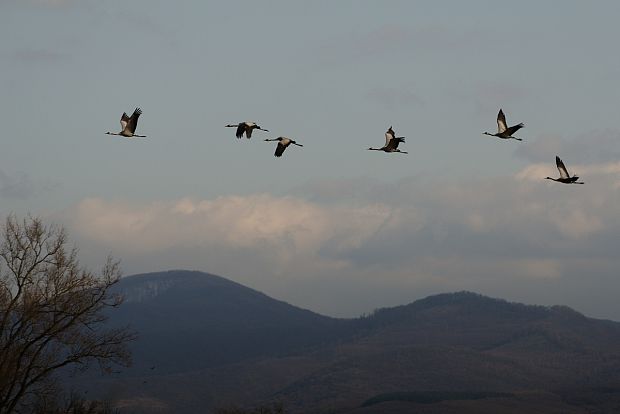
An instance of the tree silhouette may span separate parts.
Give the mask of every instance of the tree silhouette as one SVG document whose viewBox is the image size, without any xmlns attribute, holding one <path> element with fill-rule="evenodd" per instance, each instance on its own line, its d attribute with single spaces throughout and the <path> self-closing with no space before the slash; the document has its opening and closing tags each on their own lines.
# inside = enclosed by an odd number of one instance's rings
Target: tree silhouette
<svg viewBox="0 0 620 414">
<path fill-rule="evenodd" d="M 28 218 L 20 222 L 11 214 L 0 231 L 0 414 L 11 413 L 23 408 L 46 392 L 50 392 L 49 384 L 53 374 L 66 367 L 85 369 L 92 362 L 97 362 L 102 370 L 109 372 L 114 364 L 129 366 L 130 354 L 126 344 L 135 337 L 127 328 L 105 328 L 106 310 L 120 305 L 123 299 L 109 290 L 119 279 L 121 275 L 118 263 L 108 258 L 100 273 L 96 274 L 82 267 L 77 260 L 77 248 L 68 249 L 66 232 L 62 227 L 46 226 L 37 218 Z"/>
</svg>

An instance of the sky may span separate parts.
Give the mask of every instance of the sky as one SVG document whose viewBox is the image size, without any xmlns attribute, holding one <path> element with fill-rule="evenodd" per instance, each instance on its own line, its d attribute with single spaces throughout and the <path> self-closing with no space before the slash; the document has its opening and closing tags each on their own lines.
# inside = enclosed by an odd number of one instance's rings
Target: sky
<svg viewBox="0 0 620 414">
<path fill-rule="evenodd" d="M 0 0 L 0 141 L 0 215 L 36 216 L 66 227 L 85 267 L 98 269 L 110 253 L 121 262 L 125 275 L 171 269 L 195 269 L 223 276 L 299 306 L 332 316 L 355 316 L 438 293 L 465 290 L 525 303 L 568 305 L 590 316 L 620 321 L 620 209 L 620 129 L 617 125 L 620 90 L 620 56 L 617 52 L 619 3 L 615 1 L 519 1 L 232 1 Z M 497 109 L 503 109 L 510 125 L 524 121 L 520 142 L 485 136 L 482 131 L 495 131 Z M 136 131 L 147 139 L 128 139 L 104 134 L 120 131 L 119 116 L 139 106 L 143 111 Z M 565 186 L 543 178 L 559 176 L 554 161 L 557 154 L 587 185 Z M 382 145 L 389 126 L 406 139 L 404 155 L 365 150 Z M 227 124 L 253 120 L 271 132 L 255 131 L 251 140 L 237 140 Z M 262 140 L 287 135 L 305 146 L 288 148 L 282 158 L 273 157 L 274 143 Z"/>
</svg>

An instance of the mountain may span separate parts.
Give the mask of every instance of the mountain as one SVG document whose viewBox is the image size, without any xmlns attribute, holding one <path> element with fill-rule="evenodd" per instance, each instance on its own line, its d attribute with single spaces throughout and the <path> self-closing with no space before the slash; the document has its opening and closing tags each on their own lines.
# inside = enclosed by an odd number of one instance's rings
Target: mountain
<svg viewBox="0 0 620 414">
<path fill-rule="evenodd" d="M 199 272 L 175 271 L 126 277 L 116 286 L 127 301 L 110 315 L 112 324 L 130 324 L 140 335 L 133 345 L 134 367 L 107 378 L 91 378 L 78 384 L 100 398 L 113 400 L 123 413 L 182 413 L 207 412 L 233 405 L 249 407 L 279 401 L 294 413 L 354 413 L 525 412 L 548 413 L 614 412 L 620 409 L 620 323 L 591 319 L 567 307 L 528 306 L 466 292 L 435 295 L 406 305 L 378 310 L 369 316 L 351 319 L 335 319 L 301 309 L 220 277 Z"/>
<path fill-rule="evenodd" d="M 282 355 L 308 347 L 316 346 L 341 336 L 346 326 L 346 321 L 320 315 L 271 298 L 262 293 L 215 275 L 190 271 L 171 271 L 137 275 L 125 278 L 117 285 L 116 290 L 124 295 L 125 302 L 113 316 L 113 324 L 130 326 L 138 332 L 139 340 L 134 343 L 132 351 L 137 357 L 131 373 L 144 373 L 153 366 L 157 366 L 159 372 L 171 373 L 202 369 L 259 356 L 271 356 Z"/>
</svg>

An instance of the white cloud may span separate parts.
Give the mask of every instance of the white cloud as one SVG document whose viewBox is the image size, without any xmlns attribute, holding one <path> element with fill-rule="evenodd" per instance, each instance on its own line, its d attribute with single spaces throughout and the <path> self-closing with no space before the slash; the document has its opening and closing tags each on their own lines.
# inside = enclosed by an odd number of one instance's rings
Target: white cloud
<svg viewBox="0 0 620 414">
<path fill-rule="evenodd" d="M 569 173 L 578 175 L 582 178 L 587 177 L 619 178 L 620 174 L 620 161 L 616 162 L 612 162 L 596 164 L 570 164 L 566 163 Z M 555 164 L 554 158 L 547 163 L 530 164 L 516 174 L 516 178 L 520 180 L 533 181 L 539 181 L 548 176 L 555 178 L 559 178 L 559 173 Z"/>
<path fill-rule="evenodd" d="M 278 198 L 264 194 L 260 195 L 219 197 L 213 200 L 194 200 L 187 198 L 169 202 L 154 202 L 142 205 L 91 198 L 82 201 L 70 211 L 71 225 L 79 236 L 105 244 L 112 244 L 129 253 L 143 253 L 168 249 L 180 246 L 192 247 L 227 246 L 232 249 L 253 249 L 273 255 L 275 261 L 287 261 L 291 258 L 315 256 L 325 243 L 333 244 L 335 250 L 354 248 L 374 233 L 390 215 L 389 207 L 379 204 L 371 204 L 356 208 L 346 208 L 339 206 L 329 208 L 294 197 Z"/>
<path fill-rule="evenodd" d="M 263 194 L 229 196 L 203 200 L 188 198 L 140 203 L 96 198 L 85 199 L 66 211 L 62 218 L 87 258 L 109 253 L 121 258 L 129 273 L 172 268 L 192 268 L 220 274 L 291 302 L 330 314 L 349 315 L 368 311 L 375 307 L 405 302 L 424 294 L 463 289 L 534 302 L 566 303 L 562 295 L 577 297 L 577 291 L 586 287 L 585 281 L 574 277 L 577 273 L 597 269 L 588 275 L 588 287 L 598 278 L 609 278 L 609 269 L 620 266 L 615 247 L 620 240 L 620 222 L 617 214 L 620 192 L 609 188 L 618 170 L 616 164 L 584 167 L 590 181 L 584 186 L 568 186 L 541 180 L 546 165 L 529 166 L 515 176 L 462 182 L 401 180 L 398 184 L 364 183 L 357 180 L 332 180 L 299 188 L 294 197 Z M 592 262 L 607 264 L 592 268 Z M 523 291 L 527 298 L 513 296 Z M 599 311 L 602 304 L 591 305 Z"/>
<path fill-rule="evenodd" d="M 560 216 L 551 216 L 551 221 L 557 226 L 558 230 L 566 236 L 577 239 L 583 237 L 593 234 L 603 229 L 603 222 L 601 218 L 593 214 L 588 214 L 585 210 L 577 209 L 571 211 L 564 215 Z"/>
</svg>

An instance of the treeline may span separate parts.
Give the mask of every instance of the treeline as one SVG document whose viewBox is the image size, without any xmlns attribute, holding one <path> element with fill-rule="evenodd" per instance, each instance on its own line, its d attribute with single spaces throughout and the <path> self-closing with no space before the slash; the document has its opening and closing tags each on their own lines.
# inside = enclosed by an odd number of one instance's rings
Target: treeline
<svg viewBox="0 0 620 414">
<path fill-rule="evenodd" d="M 262 406 L 251 408 L 243 408 L 237 407 L 221 408 L 216 411 L 216 414 L 287 414 L 288 412 L 284 407 L 283 403 L 275 403 L 270 406 Z"/>
<path fill-rule="evenodd" d="M 370 406 L 381 403 L 392 401 L 402 401 L 426 404 L 436 403 L 444 401 L 461 400 L 477 400 L 487 398 L 505 398 L 514 396 L 510 393 L 482 391 L 479 392 L 475 391 L 415 391 L 413 392 L 397 392 L 381 394 L 373 397 L 365 401 L 362 405 L 362 407 Z"/>
<path fill-rule="evenodd" d="M 72 392 L 67 396 L 63 398 L 62 394 L 42 395 L 38 397 L 32 407 L 31 414 L 119 414 L 118 410 L 114 408 L 110 402 L 106 401 L 89 400 L 83 397 L 78 392 Z"/>
</svg>

